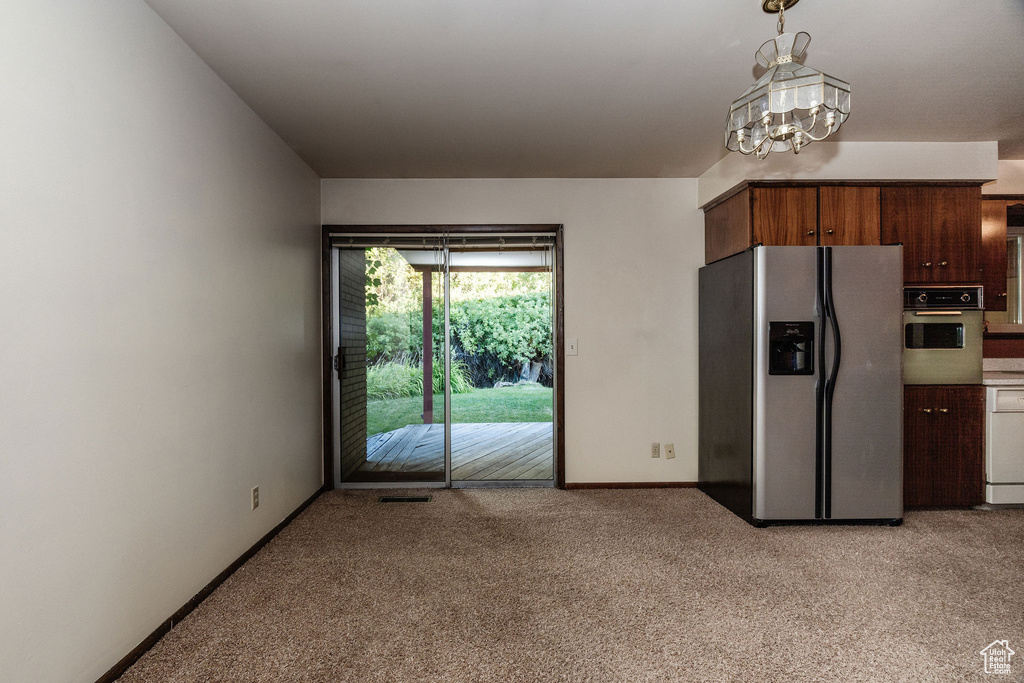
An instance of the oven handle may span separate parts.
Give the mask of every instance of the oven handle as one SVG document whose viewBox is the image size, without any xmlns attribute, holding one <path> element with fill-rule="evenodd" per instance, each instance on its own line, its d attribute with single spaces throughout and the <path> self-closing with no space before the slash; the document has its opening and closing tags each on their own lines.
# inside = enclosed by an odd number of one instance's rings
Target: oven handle
<svg viewBox="0 0 1024 683">
<path fill-rule="evenodd" d="M 913 311 L 914 316 L 956 316 L 963 315 L 963 311 L 957 310 L 936 310 L 932 311 Z"/>
</svg>

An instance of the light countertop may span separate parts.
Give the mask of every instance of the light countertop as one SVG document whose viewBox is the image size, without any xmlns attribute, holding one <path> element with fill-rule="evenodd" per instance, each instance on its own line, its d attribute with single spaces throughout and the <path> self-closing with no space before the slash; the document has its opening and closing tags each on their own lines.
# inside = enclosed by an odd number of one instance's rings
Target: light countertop
<svg viewBox="0 0 1024 683">
<path fill-rule="evenodd" d="M 1001 386 L 1024 385 L 1024 359 L 1016 358 L 984 358 L 983 363 L 983 384 L 989 386 Z"/>
<path fill-rule="evenodd" d="M 1000 371 L 985 371 L 983 374 L 983 384 L 987 386 L 1024 386 L 1024 372 Z"/>
</svg>

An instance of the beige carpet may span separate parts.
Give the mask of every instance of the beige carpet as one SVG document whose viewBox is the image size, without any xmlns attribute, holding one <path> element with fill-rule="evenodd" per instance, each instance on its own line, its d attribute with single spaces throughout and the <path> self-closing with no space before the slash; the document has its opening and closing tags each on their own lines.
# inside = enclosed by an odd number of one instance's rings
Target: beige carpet
<svg viewBox="0 0 1024 683">
<path fill-rule="evenodd" d="M 379 504 L 376 491 L 325 493 L 121 678 L 126 683 L 172 681 L 709 681 L 1024 681 L 1024 510 L 911 512 L 902 527 L 784 527 L 754 529 L 694 489 L 564 491 L 559 490 L 437 490 L 428 504 Z M 979 651 L 996 639 L 1008 639 L 1015 655 L 1012 676 L 984 675 Z"/>
</svg>

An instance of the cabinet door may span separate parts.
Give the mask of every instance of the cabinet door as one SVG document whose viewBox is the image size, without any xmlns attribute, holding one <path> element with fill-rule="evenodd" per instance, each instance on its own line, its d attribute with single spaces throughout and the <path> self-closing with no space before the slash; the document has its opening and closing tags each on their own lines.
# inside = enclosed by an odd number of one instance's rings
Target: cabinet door
<svg viewBox="0 0 1024 683">
<path fill-rule="evenodd" d="M 904 390 L 904 421 L 903 428 L 904 450 L 904 507 L 909 508 L 933 505 L 932 482 L 935 468 L 933 458 L 936 444 L 937 422 L 934 410 L 936 406 L 934 387 L 924 386 L 906 386 Z"/>
<path fill-rule="evenodd" d="M 938 407 L 944 435 L 944 447 L 940 452 L 944 457 L 944 462 L 939 463 L 941 476 L 936 478 L 935 496 L 943 502 L 936 504 L 956 506 L 970 506 L 984 503 L 984 388 L 980 386 L 944 387 Z"/>
<path fill-rule="evenodd" d="M 902 242 L 904 246 L 904 283 L 946 283 L 969 284 L 980 283 L 981 217 L 981 196 L 979 187 L 956 187 L 911 186 L 907 187 L 883 187 L 881 193 L 881 235 L 883 244 Z"/>
<path fill-rule="evenodd" d="M 1007 311 L 1007 203 L 1003 200 L 982 200 L 982 283 L 984 287 L 984 302 L 986 311 Z"/>
<path fill-rule="evenodd" d="M 817 187 L 763 187 L 751 188 L 752 196 L 753 242 L 773 246 L 817 246 Z"/>
<path fill-rule="evenodd" d="M 823 246 L 861 245 L 880 245 L 880 192 L 878 187 L 820 186 L 819 191 L 819 203 L 820 209 L 819 220 L 820 242 Z"/>
<path fill-rule="evenodd" d="M 705 264 L 739 253 L 751 246 L 752 241 L 749 190 L 745 189 L 705 212 Z"/>
<path fill-rule="evenodd" d="M 936 187 L 928 189 L 931 196 L 932 248 L 934 264 L 934 281 L 945 283 L 981 283 L 980 263 L 981 243 L 981 187 Z"/>
<path fill-rule="evenodd" d="M 934 270 L 932 252 L 932 232 L 930 224 L 929 197 L 925 187 L 882 187 L 880 193 L 880 206 L 881 240 L 883 244 L 903 243 L 904 283 L 930 283 L 934 281 Z"/>
<path fill-rule="evenodd" d="M 983 453 L 984 389 L 980 386 L 906 386 L 904 395 L 904 507 L 953 506 L 970 506 L 983 503 Z"/>
</svg>

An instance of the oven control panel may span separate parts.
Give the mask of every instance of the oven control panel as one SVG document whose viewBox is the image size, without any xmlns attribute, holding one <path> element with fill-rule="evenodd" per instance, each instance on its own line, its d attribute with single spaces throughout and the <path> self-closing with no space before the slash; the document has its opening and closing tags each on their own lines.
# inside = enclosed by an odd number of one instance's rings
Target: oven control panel
<svg viewBox="0 0 1024 683">
<path fill-rule="evenodd" d="M 945 286 L 941 287 L 909 287 L 904 289 L 904 309 L 908 310 L 925 309 L 969 310 L 979 310 L 983 308 L 983 292 L 982 287 L 970 287 Z"/>
</svg>

